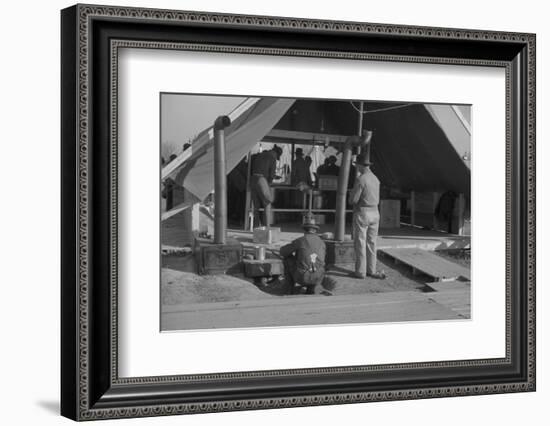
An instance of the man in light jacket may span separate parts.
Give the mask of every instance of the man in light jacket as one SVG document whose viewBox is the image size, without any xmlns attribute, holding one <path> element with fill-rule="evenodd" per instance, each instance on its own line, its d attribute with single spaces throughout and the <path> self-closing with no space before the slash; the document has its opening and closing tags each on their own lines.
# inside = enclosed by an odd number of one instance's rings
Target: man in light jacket
<svg viewBox="0 0 550 426">
<path fill-rule="evenodd" d="M 379 202 L 379 193 L 380 183 L 378 179 L 370 169 L 371 164 L 366 153 L 358 155 L 355 164 L 358 174 L 355 180 L 353 188 L 350 194 L 349 202 L 353 207 L 353 237 L 356 257 L 355 270 L 350 276 L 362 279 L 366 276 L 379 279 L 385 279 L 385 274 L 381 272 L 376 272 L 377 254 L 377 250 L 376 246 L 377 240 L 380 217 L 378 208 Z"/>
</svg>

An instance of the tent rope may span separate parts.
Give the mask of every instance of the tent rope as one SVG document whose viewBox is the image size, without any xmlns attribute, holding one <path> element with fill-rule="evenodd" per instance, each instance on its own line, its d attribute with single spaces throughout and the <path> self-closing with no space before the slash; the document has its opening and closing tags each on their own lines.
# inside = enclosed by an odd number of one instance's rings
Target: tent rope
<svg viewBox="0 0 550 426">
<path fill-rule="evenodd" d="M 403 108 L 413 105 L 415 105 L 413 103 L 403 104 L 405 105 L 400 105 L 384 108 L 382 108 L 374 110 L 364 110 L 362 111 L 356 107 L 353 101 L 350 101 L 350 103 L 355 110 L 360 113 L 364 114 L 368 114 L 373 113 L 386 111 Z"/>
</svg>

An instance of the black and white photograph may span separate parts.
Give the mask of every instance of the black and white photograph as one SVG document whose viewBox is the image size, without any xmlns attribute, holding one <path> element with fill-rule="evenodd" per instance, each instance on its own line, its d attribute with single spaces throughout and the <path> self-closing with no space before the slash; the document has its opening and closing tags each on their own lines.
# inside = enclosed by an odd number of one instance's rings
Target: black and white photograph
<svg viewBox="0 0 550 426">
<path fill-rule="evenodd" d="M 2 215 L 2 425 L 55 426 L 98 421 L 97 425 L 200 426 L 345 426 L 360 423 L 389 426 L 473 426 L 488 420 L 497 426 L 545 425 L 550 397 L 550 270 L 544 267 L 550 255 L 550 142 L 550 89 L 550 27 L 544 2 L 463 1 L 444 5 L 436 0 L 369 2 L 342 0 L 336 2 L 224 0 L 106 0 L 86 2 L 32 0 L 4 2 L 1 135 Z"/>
<path fill-rule="evenodd" d="M 390 100 L 285 98 L 183 93 L 160 93 L 159 185 L 160 264 L 160 329 L 167 331 L 407 322 L 412 321 L 467 321 L 471 319 L 471 278 L 471 133 L 473 106 L 469 104 L 424 103 Z"/>
</svg>

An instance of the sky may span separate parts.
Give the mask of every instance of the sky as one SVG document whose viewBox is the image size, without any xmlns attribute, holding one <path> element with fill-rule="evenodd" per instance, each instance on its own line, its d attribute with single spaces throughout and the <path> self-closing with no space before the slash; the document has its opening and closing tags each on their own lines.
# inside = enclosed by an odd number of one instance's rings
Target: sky
<svg viewBox="0 0 550 426">
<path fill-rule="evenodd" d="M 187 142 L 204 129 L 212 125 L 215 119 L 220 115 L 227 115 L 237 106 L 247 98 L 244 97 L 228 96 L 191 95 L 183 94 L 161 94 L 161 139 L 163 156 L 174 152 L 179 153 L 183 146 Z"/>
</svg>

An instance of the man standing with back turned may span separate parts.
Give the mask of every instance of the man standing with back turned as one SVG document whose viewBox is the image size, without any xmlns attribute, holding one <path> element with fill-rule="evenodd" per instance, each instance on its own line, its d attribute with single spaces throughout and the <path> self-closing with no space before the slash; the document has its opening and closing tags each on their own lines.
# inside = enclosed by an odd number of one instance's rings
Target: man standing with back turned
<svg viewBox="0 0 550 426">
<path fill-rule="evenodd" d="M 258 209 L 264 208 L 264 224 L 269 227 L 270 213 L 271 204 L 274 200 L 270 186 L 275 178 L 277 177 L 275 173 L 276 169 L 276 163 L 280 158 L 283 150 L 275 144 L 272 149 L 268 151 L 264 151 L 254 157 L 251 166 L 251 182 L 250 186 L 252 202 L 254 206 L 254 210 L 257 221 L 261 223 L 260 217 Z"/>
<path fill-rule="evenodd" d="M 364 278 L 368 276 L 379 279 L 385 279 L 385 274 L 376 271 L 377 253 L 376 247 L 380 217 L 378 208 L 379 200 L 379 192 L 380 182 L 370 169 L 371 164 L 366 153 L 362 153 L 357 156 L 355 165 L 358 173 L 351 192 L 349 201 L 353 208 L 353 237 L 356 257 L 355 270 L 351 275 L 356 278 Z"/>
</svg>

